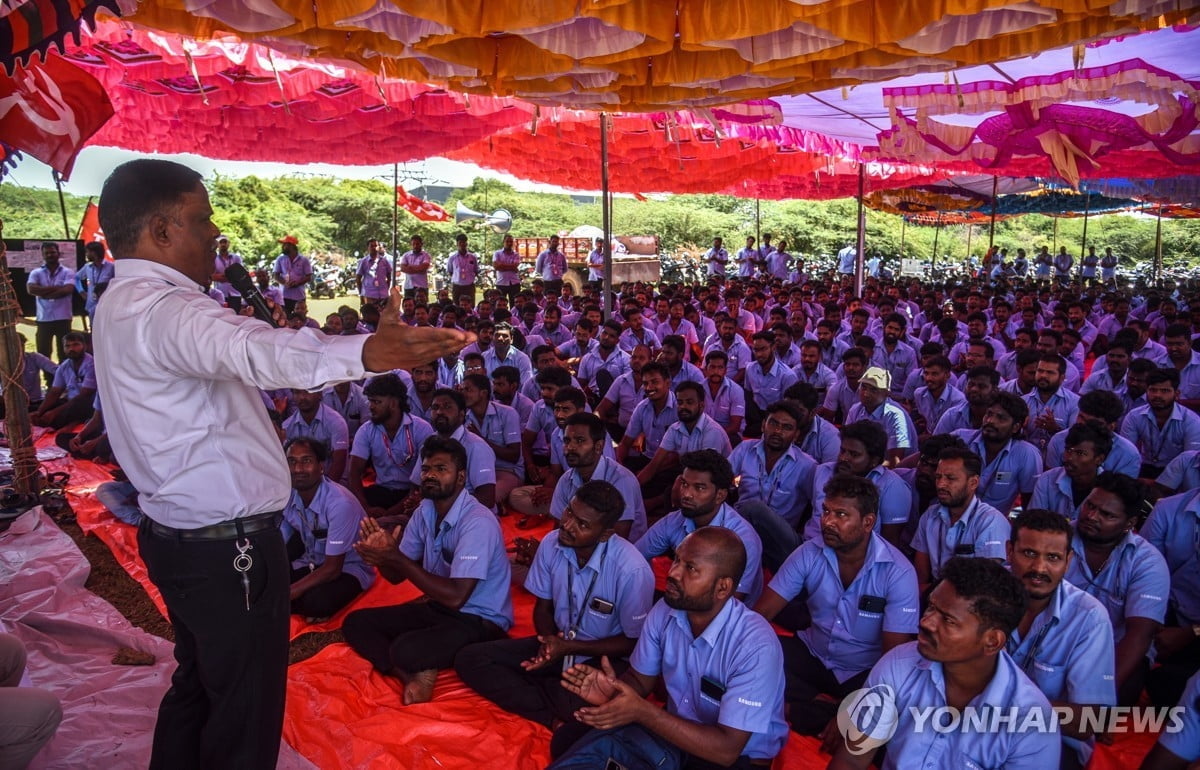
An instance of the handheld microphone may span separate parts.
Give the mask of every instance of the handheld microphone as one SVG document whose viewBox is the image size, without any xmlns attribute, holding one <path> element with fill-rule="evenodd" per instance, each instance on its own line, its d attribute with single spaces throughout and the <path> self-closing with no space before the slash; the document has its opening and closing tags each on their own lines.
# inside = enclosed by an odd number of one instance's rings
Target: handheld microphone
<svg viewBox="0 0 1200 770">
<path fill-rule="evenodd" d="M 252 307 L 257 318 L 266 322 L 273 327 L 277 326 L 273 314 L 264 297 L 242 264 L 234 263 L 227 266 L 224 273 L 227 280 Z"/>
</svg>

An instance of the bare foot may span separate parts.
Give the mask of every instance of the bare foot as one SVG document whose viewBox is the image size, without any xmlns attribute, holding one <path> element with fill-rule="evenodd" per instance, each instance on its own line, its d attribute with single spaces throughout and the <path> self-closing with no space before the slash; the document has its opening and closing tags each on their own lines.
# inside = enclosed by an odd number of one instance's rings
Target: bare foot
<svg viewBox="0 0 1200 770">
<path fill-rule="evenodd" d="M 427 669 L 409 675 L 404 688 L 403 703 L 407 705 L 429 702 L 432 698 L 437 675 L 437 669 Z"/>
</svg>

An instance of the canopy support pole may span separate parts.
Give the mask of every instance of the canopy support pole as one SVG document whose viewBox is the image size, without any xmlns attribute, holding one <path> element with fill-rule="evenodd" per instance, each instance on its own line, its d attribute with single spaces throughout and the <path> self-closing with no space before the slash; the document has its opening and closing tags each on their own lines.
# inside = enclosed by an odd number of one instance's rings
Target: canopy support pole
<svg viewBox="0 0 1200 770">
<path fill-rule="evenodd" d="M 1055 254 L 1057 254 L 1057 245 L 1058 223 L 1058 217 L 1053 217 L 1052 249 L 1050 250 Z"/>
<path fill-rule="evenodd" d="M 902 229 L 901 234 L 900 257 L 903 261 L 905 250 L 906 228 L 907 220 L 902 214 Z"/>
<path fill-rule="evenodd" d="M 854 280 L 855 297 L 861 297 L 863 288 L 865 257 L 865 210 L 864 206 L 865 188 L 865 167 L 860 161 L 859 165 L 858 188 L 857 221 L 856 254 Z"/>
<path fill-rule="evenodd" d="M 973 224 L 968 223 L 968 233 L 966 251 L 967 259 L 970 260 L 971 256 L 971 247 L 973 232 Z"/>
<path fill-rule="evenodd" d="M 1087 240 L 1088 222 L 1090 210 L 1090 192 L 1087 192 L 1085 200 L 1085 207 L 1083 223 L 1081 250 L 1079 264 L 1079 273 L 1081 284 L 1083 279 L 1083 264 L 1087 250 Z"/>
<path fill-rule="evenodd" d="M 998 183 L 998 176 L 993 175 L 993 179 L 992 200 L 990 222 L 989 235 L 989 254 L 994 245 L 994 240 L 997 209 Z"/>
<path fill-rule="evenodd" d="M 68 221 L 64 195 L 62 187 L 62 181 L 61 176 L 57 170 L 52 170 L 52 174 L 56 185 L 64 228 L 64 235 L 66 239 L 71 240 L 71 233 Z"/>
<path fill-rule="evenodd" d="M 610 116 L 602 111 L 600 115 L 601 178 L 602 196 L 602 225 L 604 233 L 604 242 L 603 246 L 604 264 L 601 305 L 603 318 L 608 321 L 612 316 L 612 274 L 613 270 L 611 193 L 609 185 L 609 166 L 608 143 Z"/>
<path fill-rule="evenodd" d="M 761 222 L 760 199 L 756 194 L 755 203 L 755 243 L 761 245 Z"/>
<path fill-rule="evenodd" d="M 393 263 L 389 272 L 391 287 L 395 288 L 396 282 L 396 271 L 399 265 L 398 242 L 398 218 L 399 204 L 397 191 L 399 187 L 398 180 L 398 163 L 393 163 L 393 189 L 392 193 L 393 203 L 392 234 L 392 249 L 391 251 Z"/>
<path fill-rule="evenodd" d="M 938 248 L 938 241 L 940 236 L 941 226 L 941 217 L 940 212 L 938 212 L 935 227 L 935 237 L 933 245 L 933 251 L 931 261 L 931 272 L 936 272 L 936 268 Z"/>
<path fill-rule="evenodd" d="M 1161 203 L 1158 208 L 1157 215 L 1155 248 L 1154 267 L 1154 275 L 1155 285 L 1160 287 L 1162 283 L 1163 257 L 1162 246 L 1162 215 L 1163 207 Z"/>
</svg>

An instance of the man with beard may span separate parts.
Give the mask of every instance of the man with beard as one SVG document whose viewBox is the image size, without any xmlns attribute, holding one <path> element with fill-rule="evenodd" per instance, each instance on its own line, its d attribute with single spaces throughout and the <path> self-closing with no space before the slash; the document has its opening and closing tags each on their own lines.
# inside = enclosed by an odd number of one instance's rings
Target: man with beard
<svg viewBox="0 0 1200 770">
<path fill-rule="evenodd" d="M 978 431 L 960 430 L 953 433 L 984 461 L 977 493 L 980 499 L 1006 515 L 1015 505 L 1018 495 L 1031 495 L 1036 480 L 1043 470 L 1042 454 L 1032 445 L 1020 438 L 1022 427 L 1028 418 L 1028 407 L 1024 401 L 1015 395 L 1001 391 L 994 395 L 985 413 L 982 426 Z"/>
<path fill-rule="evenodd" d="M 570 330 L 561 323 L 562 311 L 558 306 L 553 304 L 546 307 L 542 315 L 543 321 L 532 329 L 531 335 L 540 337 L 546 344 L 556 347 L 570 342 L 573 336 Z"/>
<path fill-rule="evenodd" d="M 851 346 L 835 338 L 840 329 L 838 322 L 826 319 L 817 323 L 815 335 L 820 349 L 820 362 L 831 370 L 835 370 L 842 361 L 842 356 Z"/>
<path fill-rule="evenodd" d="M 432 420 L 431 408 L 434 391 L 438 388 L 438 368 L 436 362 L 430 362 L 413 367 L 411 371 L 412 390 L 408 394 L 407 411 L 414 416 L 428 422 Z"/>
<path fill-rule="evenodd" d="M 356 434 L 350 453 L 349 487 L 370 517 L 392 517 L 405 513 L 405 501 L 412 485 L 411 476 L 416 465 L 419 447 L 435 431 L 429 423 L 408 413 L 405 386 L 395 374 L 383 374 L 369 381 L 363 391 L 367 400 L 369 419 Z M 369 462 L 375 471 L 375 483 L 369 486 L 363 485 L 363 474 Z"/>
<path fill-rule="evenodd" d="M 1041 355 L 1037 366 L 1036 389 L 1023 397 L 1029 410 L 1030 418 L 1025 437 L 1040 450 L 1044 450 L 1050 439 L 1054 434 L 1072 425 L 1076 420 L 1078 408 L 1078 397 L 1063 385 L 1067 362 L 1058 354 L 1050 353 Z"/>
<path fill-rule="evenodd" d="M 619 347 L 626 352 L 632 354 L 635 347 L 646 346 L 652 353 L 661 347 L 661 343 L 656 335 L 644 326 L 646 319 L 639 307 L 627 307 L 622 314 L 626 327 L 620 336 L 618 343 Z"/>
<path fill-rule="evenodd" d="M 965 764 L 1021 770 L 1043 770 L 1058 766 L 1062 742 L 1053 730 L 986 729 L 998 708 L 1017 714 L 1017 725 L 1033 718 L 1048 726 L 1055 722 L 1049 701 L 1005 651 L 1009 637 L 1024 615 L 1027 601 L 1021 581 L 996 562 L 986 559 L 954 558 L 944 568 L 944 578 L 929 596 L 928 606 L 920 620 L 917 641 L 892 649 L 871 669 L 864 686 L 880 693 L 890 693 L 897 718 L 894 733 L 888 742 L 881 770 L 892 770 Z M 962 709 L 970 706 L 989 717 L 982 729 L 966 724 L 952 731 L 917 728 L 916 716 L 926 709 Z M 875 752 L 854 753 L 840 740 L 830 770 L 867 770 Z M 851 720 L 878 716 L 869 709 L 860 709 L 851 714 Z M 874 725 L 855 724 L 861 735 L 870 731 Z"/>
<path fill-rule="evenodd" d="M 962 392 L 950 384 L 951 365 L 949 360 L 943 356 L 936 356 L 924 364 L 923 371 L 924 385 L 914 390 L 913 403 L 916 413 L 913 419 L 915 424 L 921 434 L 928 435 L 938 432 L 935 428 L 946 414 L 961 414 L 968 410 L 961 408 L 966 399 Z"/>
<path fill-rule="evenodd" d="M 945 411 L 939 419 L 932 431 L 933 435 L 946 434 L 965 429 L 971 430 L 980 428 L 988 405 L 992 397 L 998 390 L 1000 382 L 999 375 L 994 367 L 981 366 L 969 369 L 966 374 L 964 391 L 966 408 L 959 407 Z"/>
<path fill-rule="evenodd" d="M 593 729 L 550 766 L 555 770 L 594 770 L 611 761 L 622 767 L 748 767 L 769 765 L 785 743 L 787 727 L 783 719 L 782 649 L 769 623 L 735 599 L 737 581 L 746 566 L 746 554 L 735 534 L 720 527 L 703 527 L 680 542 L 668 576 L 664 599 L 649 612 L 630 660 L 630 668 L 618 678 L 610 663 L 602 659 L 602 669 L 579 664 L 563 672 L 564 687 L 590 704 L 575 713 L 579 720 Z M 668 696 L 665 710 L 646 700 L 661 675 Z M 704 648 L 703 657 L 692 651 Z"/>
<path fill-rule="evenodd" d="M 842 355 L 842 364 L 840 376 L 827 390 L 823 406 L 817 413 L 834 423 L 849 422 L 846 418 L 850 411 L 859 401 L 858 390 L 861 378 L 867 367 L 868 357 L 861 348 L 851 348 Z"/>
<path fill-rule="evenodd" d="M 652 362 L 642 366 L 642 389 L 646 397 L 635 406 L 624 435 L 616 451 L 617 460 L 632 470 L 639 471 L 645 468 L 669 426 L 678 420 L 674 398 L 669 381 L 669 374 L 665 364 Z"/>
<path fill-rule="evenodd" d="M 705 381 L 704 375 L 699 368 L 686 359 L 687 347 L 684 338 L 678 335 L 668 335 L 662 338 L 662 347 L 659 354 L 659 361 L 666 368 L 669 383 L 672 388 L 685 380 L 700 383 Z"/>
<path fill-rule="evenodd" d="M 52 385 L 41 404 L 29 417 L 33 425 L 57 430 L 74 423 L 86 421 L 92 414 L 97 388 L 93 357 L 86 350 L 85 336 L 78 332 L 69 332 L 62 337 L 61 344 L 66 354 L 55 371 Z"/>
<path fill-rule="evenodd" d="M 75 270 L 62 264 L 58 245 L 50 241 L 42 242 L 41 251 L 44 264 L 30 271 L 27 283 L 27 292 L 35 298 L 36 308 L 36 345 L 38 353 L 49 358 L 54 348 L 60 363 L 65 361 L 64 336 L 70 332 L 73 312 L 72 298 L 75 291 Z"/>
<path fill-rule="evenodd" d="M 1005 556 L 1004 546 L 1009 530 L 1008 519 L 996 509 L 976 497 L 982 466 L 980 456 L 969 450 L 950 448 L 940 452 L 934 477 L 937 505 L 927 509 L 918 522 L 912 546 L 915 552 L 914 563 L 922 593 L 942 577 L 943 568 L 955 555 L 1003 560 Z"/>
<path fill-rule="evenodd" d="M 590 395 L 592 403 L 596 403 L 607 394 L 608 389 L 615 380 L 629 370 L 629 355 L 617 346 L 622 329 L 617 322 L 611 320 L 606 322 L 600 327 L 597 346 L 583 356 L 579 363 L 577 371 L 578 379 Z"/>
<path fill-rule="evenodd" d="M 567 466 L 564 455 L 564 430 L 567 419 L 574 415 L 587 412 L 586 398 L 580 389 L 572 387 L 564 387 L 557 390 L 553 398 L 553 414 L 555 425 L 549 436 L 550 456 L 550 476 L 557 480 L 562 474 Z M 602 446 L 603 456 L 615 460 L 615 452 L 610 442 L 604 442 Z"/>
<path fill-rule="evenodd" d="M 592 481 L 603 481 L 614 486 L 624 501 L 624 508 L 618 520 L 613 526 L 615 532 L 634 543 L 647 531 L 646 512 L 641 488 L 632 472 L 618 463 L 605 451 L 611 447 L 604 433 L 603 425 L 595 415 L 579 412 L 566 418 L 563 430 L 563 453 L 567 469 L 558 479 L 548 510 L 550 515 L 560 520 L 573 495 L 586 483 Z"/>
<path fill-rule="evenodd" d="M 1116 706 L 1114 679 L 1114 648 L 1108 615 L 1101 603 L 1064 579 L 1072 557 L 1071 542 L 1073 532 L 1067 520 L 1051 510 L 1028 508 L 1013 521 L 1006 552 L 1010 570 L 1024 585 L 1028 601 L 1024 615 L 1007 640 L 1006 650 L 1060 712 L 1060 729 L 1063 733 L 1062 768 L 1085 768 L 1094 746 L 1093 730 L 1081 724 L 1082 707 Z M 1069 719 L 1061 719 L 1064 710 L 1071 715 Z"/>
<path fill-rule="evenodd" d="M 423 499 L 407 525 L 388 532 L 370 517 L 363 520 L 356 549 L 367 564 L 378 568 L 381 575 L 393 584 L 410 581 L 424 596 L 406 604 L 359 610 L 347 616 L 342 627 L 347 644 L 381 673 L 404 681 L 402 701 L 406 705 L 430 701 L 438 670 L 450 667 L 458 651 L 469 644 L 500 639 L 513 623 L 509 569 L 504 538 L 495 515 L 467 492 L 468 453 L 457 440 L 433 435 L 421 446 L 420 488 Z"/>
<path fill-rule="evenodd" d="M 726 502 L 733 480 L 733 472 L 728 460 L 713 450 L 702 450 L 681 456 L 682 470 L 678 486 L 679 508 L 656 522 L 636 543 L 638 549 L 648 560 L 677 548 L 687 535 L 702 527 L 713 526 L 726 528 L 734 532 L 742 541 L 746 558 L 745 570 L 738 576 L 735 592 L 739 598 L 751 604 L 757 600 L 762 588 L 761 554 L 763 545 L 753 527 Z"/>
<path fill-rule="evenodd" d="M 936 503 L 936 484 L 935 477 L 940 454 L 944 449 L 953 448 L 965 449 L 967 447 L 959 437 L 949 434 L 935 434 L 923 440 L 920 446 L 920 451 L 906 460 L 905 464 L 894 471 L 913 491 L 913 511 L 924 511 Z M 902 547 L 907 547 L 911 540 L 920 517 L 914 517 L 906 526 L 902 534 Z"/>
<path fill-rule="evenodd" d="M 828 390 L 837 380 L 837 376 L 834 371 L 821 362 L 820 347 L 818 342 L 811 340 L 804 340 L 800 346 L 800 363 L 792 368 L 798 382 L 810 385 L 816 392 L 820 401 L 823 401 Z"/>
<path fill-rule="evenodd" d="M 660 474 L 668 474 L 672 480 L 677 476 L 679 468 L 679 458 L 682 454 L 703 449 L 711 449 L 728 458 L 731 449 L 728 437 L 719 424 L 705 413 L 705 394 L 703 386 L 692 382 L 684 382 L 675 387 L 675 404 L 678 420 L 667 428 L 649 464 L 638 473 L 638 481 L 645 486 L 653 486 L 652 481 Z"/>
<path fill-rule="evenodd" d="M 1200 408 L 1200 352 L 1193 350 L 1191 330 L 1187 325 L 1180 323 L 1168 325 L 1164 333 L 1164 342 L 1168 357 L 1168 366 L 1173 368 L 1179 373 L 1180 383 L 1176 400 L 1181 406 L 1195 411 Z"/>
<path fill-rule="evenodd" d="M 282 422 L 285 440 L 301 437 L 316 439 L 326 448 L 325 474 L 332 480 L 340 483 L 345 475 L 349 445 L 349 433 L 344 419 L 331 407 L 322 402 L 322 394 L 293 388 L 292 399 L 297 411 Z"/>
<path fill-rule="evenodd" d="M 720 350 L 710 350 L 705 357 L 705 367 L 704 371 L 706 376 L 704 410 L 725 432 L 731 446 L 741 440 L 741 431 L 746 414 L 745 394 L 741 386 L 726 376 L 728 360 L 726 353 Z"/>
<path fill-rule="evenodd" d="M 642 373 L 643 367 L 652 361 L 652 350 L 644 345 L 637 345 L 631 350 L 629 358 L 629 370 L 616 378 L 596 408 L 596 413 L 606 424 L 613 438 L 619 441 L 624 435 L 635 408 L 643 400 Z"/>
<path fill-rule="evenodd" d="M 329 478 L 322 472 L 327 460 L 327 447 L 320 441 L 309 436 L 289 439 L 284 448 L 292 482 L 292 494 L 283 512 L 281 528 L 285 542 L 295 538 L 303 545 L 303 552 L 291 562 L 290 612 L 311 619 L 328 619 L 374 583 L 375 573 L 353 548 L 364 513 L 363 507 L 349 490 Z"/>
<path fill-rule="evenodd" d="M 1101 601 L 1107 611 L 1114 633 L 1118 703 L 1132 706 L 1140 696 L 1149 664 L 1146 658 L 1156 631 L 1165 618 L 1170 590 L 1170 576 L 1166 562 L 1154 546 L 1132 531 L 1141 513 L 1144 497 L 1141 486 L 1131 477 L 1108 472 L 1101 474 L 1080 509 L 1072 542 L 1073 557 L 1068 567 L 1065 579 Z"/>
<path fill-rule="evenodd" d="M 911 488 L 893 471 L 883 466 L 883 462 L 887 449 L 887 436 L 877 423 L 864 420 L 848 424 L 842 428 L 839 454 L 836 462 L 819 465 L 813 474 L 812 497 L 813 512 L 822 510 L 824 486 L 834 474 L 848 474 L 864 478 L 874 483 L 879 490 L 881 503 L 875 525 L 884 538 L 894 545 L 899 545 L 901 534 L 913 514 Z M 803 532 L 803 540 L 814 540 L 820 537 L 820 520 L 818 515 L 808 519 Z"/>
<path fill-rule="evenodd" d="M 595 666 L 606 656 L 620 672 L 640 635 L 643 622 L 653 602 L 654 578 L 650 567 L 631 543 L 616 534 L 614 527 L 626 504 L 615 486 L 601 480 L 591 480 L 576 489 L 562 512 L 561 526 L 545 536 L 523 585 L 537 598 L 532 615 L 536 636 L 472 644 L 457 653 L 455 669 L 466 685 L 505 710 L 542 724 L 555 731 L 550 754 L 559 755 L 587 730 L 574 719 L 575 710 L 588 705 L 562 686 L 562 672 L 579 662 Z"/>
<path fill-rule="evenodd" d="M 1155 362 L 1143 359 L 1133 359 L 1130 364 L 1125 380 L 1125 391 L 1121 396 L 1126 408 L 1125 414 L 1120 423 L 1123 427 L 1126 417 L 1133 411 L 1148 404 L 1146 393 L 1149 375 L 1159 367 Z"/>
<path fill-rule="evenodd" d="M 737 511 L 753 525 L 763 544 L 763 565 L 774 573 L 800 541 L 797 529 L 809 504 L 809 494 L 816 463 L 795 445 L 800 423 L 800 411 L 792 401 L 775 402 L 767 409 L 761 439 L 749 439 L 740 443 L 729 457 L 735 478 L 739 478 Z"/>
<path fill-rule="evenodd" d="M 883 345 L 876 348 L 876 359 L 891 376 L 892 387 L 891 396 L 898 398 L 902 395 L 902 389 L 910 373 L 917 368 L 917 353 L 905 340 L 907 323 L 905 317 L 898 313 L 893 313 L 884 319 L 883 330 Z"/>
<path fill-rule="evenodd" d="M 496 461 L 496 487 L 495 496 L 497 505 L 504 505 L 512 491 L 523 482 L 525 476 L 520 444 L 521 426 L 520 417 L 515 409 L 492 400 L 492 383 L 485 375 L 467 375 L 460 389 L 466 408 L 465 413 L 467 430 L 484 440 L 495 455 Z"/>
<path fill-rule="evenodd" d="M 528 355 L 513 346 L 513 331 L 511 325 L 503 322 L 495 325 L 492 344 L 487 350 L 483 351 L 483 359 L 486 372 L 489 375 L 502 365 L 515 366 L 521 374 L 523 383 L 529 381 L 533 376 L 532 364 Z"/>
<path fill-rule="evenodd" d="M 298 239 L 294 236 L 288 235 L 278 241 L 282 244 L 281 253 L 274 262 L 271 276 L 282 288 L 282 295 L 286 312 L 292 312 L 297 302 L 305 301 L 305 287 L 313 276 L 313 268 L 309 259 L 300 254 L 298 247 Z"/>
<path fill-rule="evenodd" d="M 1170 460 L 1186 451 L 1200 449 L 1200 416 L 1176 403 L 1179 392 L 1179 372 L 1169 366 L 1152 371 L 1147 377 L 1146 399 L 1147 405 L 1129 412 L 1122 423 L 1121 434 L 1138 447 L 1142 459 L 1141 478 L 1156 479 Z"/>
<path fill-rule="evenodd" d="M 818 414 L 818 406 L 820 399 L 816 390 L 810 384 L 799 382 L 790 386 L 784 394 L 784 399 L 793 403 L 798 411 L 798 419 L 796 445 L 806 454 L 819 464 L 836 461 L 840 452 L 841 439 L 837 428 Z"/>
<path fill-rule="evenodd" d="M 858 389 L 859 402 L 849 409 L 845 422 L 850 423 L 866 420 L 877 423 L 883 428 L 887 436 L 887 450 L 884 463 L 889 467 L 895 467 L 897 463 L 917 447 L 917 432 L 908 413 L 890 398 L 890 377 L 886 370 L 872 366 L 861 377 Z"/>
<path fill-rule="evenodd" d="M 1111 434 L 1112 446 L 1103 462 L 1103 470 L 1111 471 L 1137 477 L 1141 463 L 1141 457 L 1137 448 L 1127 439 L 1115 432 L 1123 411 L 1121 399 L 1110 391 L 1093 391 L 1080 397 L 1076 425 L 1089 424 Z M 1055 435 L 1047 446 L 1045 454 L 1045 468 L 1052 469 L 1062 467 L 1069 430 Z"/>
<path fill-rule="evenodd" d="M 1077 518 L 1080 506 L 1092 488 L 1112 448 L 1113 437 L 1106 427 L 1084 423 L 1074 425 L 1066 432 L 1065 447 L 1061 459 L 1062 467 L 1051 467 L 1039 476 L 1029 501 L 1029 507 L 1055 511 L 1071 522 Z"/>
<path fill-rule="evenodd" d="M 440 388 L 435 391 L 431 409 L 433 429 L 443 438 L 456 440 L 467 452 L 468 462 L 464 469 L 466 473 L 466 490 L 488 509 L 494 510 L 496 501 L 496 457 L 485 439 L 466 429 L 466 402 L 461 392 L 446 388 Z M 412 475 L 412 482 L 415 486 L 421 482 L 421 470 L 416 468 Z"/>
<path fill-rule="evenodd" d="M 804 543 L 787 557 L 754 609 L 768 620 L 774 620 L 789 602 L 803 594 L 813 621 L 809 627 L 781 640 L 784 651 L 785 700 L 789 705 L 788 720 L 795 732 L 817 736 L 836 715 L 837 702 L 864 683 L 869 670 L 885 652 L 916 638 L 919 604 L 916 574 L 904 554 L 873 532 L 880 498 L 874 485 L 867 480 L 849 475 L 834 476 L 825 487 L 821 523 L 821 539 Z"/>
<path fill-rule="evenodd" d="M 718 350 L 727 355 L 727 374 L 731 380 L 741 386 L 744 382 L 746 369 L 752 363 L 753 355 L 745 340 L 737 332 L 735 321 L 726 315 L 722 315 L 717 322 L 717 339 L 710 341 L 704 351 L 707 359 L 707 353 Z"/>
<path fill-rule="evenodd" d="M 1108 347 L 1104 359 L 1105 366 L 1094 366 L 1091 374 L 1082 384 L 1079 392 L 1081 396 L 1094 391 L 1109 391 L 1119 395 L 1124 394 L 1126 389 L 1125 377 L 1130 365 L 1128 338 L 1118 335 Z"/>
<path fill-rule="evenodd" d="M 779 361 L 775 355 L 774 336 L 770 331 L 757 333 L 751 337 L 751 347 L 754 360 L 746 370 L 745 385 L 747 396 L 747 427 L 754 432 L 747 435 L 757 434 L 764 412 L 769 405 L 782 398 L 783 392 L 796 381 L 796 375 Z"/>
</svg>

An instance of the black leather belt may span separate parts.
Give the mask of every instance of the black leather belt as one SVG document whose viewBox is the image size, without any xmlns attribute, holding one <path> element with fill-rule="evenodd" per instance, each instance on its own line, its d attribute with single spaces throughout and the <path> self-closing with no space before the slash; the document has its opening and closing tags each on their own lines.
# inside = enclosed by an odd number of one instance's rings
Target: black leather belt
<svg viewBox="0 0 1200 770">
<path fill-rule="evenodd" d="M 279 527 L 283 517 L 281 511 L 264 513 L 219 523 L 196 529 L 178 529 L 147 519 L 150 532 L 158 537 L 188 541 L 210 541 L 239 539 L 271 529 Z"/>
</svg>

